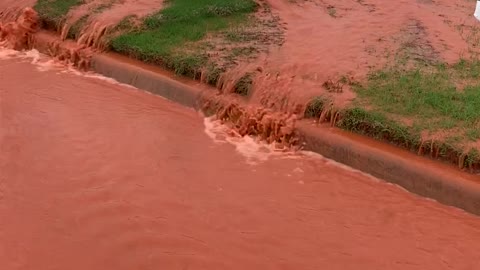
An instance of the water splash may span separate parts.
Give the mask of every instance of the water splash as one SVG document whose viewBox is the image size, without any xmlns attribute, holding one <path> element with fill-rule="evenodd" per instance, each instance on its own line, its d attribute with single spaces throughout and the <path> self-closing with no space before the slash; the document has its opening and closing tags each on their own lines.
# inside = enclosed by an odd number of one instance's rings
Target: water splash
<svg viewBox="0 0 480 270">
<path fill-rule="evenodd" d="M 12 20 L 5 23 L 0 23 L 0 44 L 1 46 L 16 50 L 20 50 L 32 48 L 33 44 L 33 38 L 35 33 L 38 29 L 39 22 L 39 18 L 37 12 L 28 6 L 27 8 L 22 9 L 18 16 L 15 18 L 9 13 L 3 18 L 9 18 Z"/>
<path fill-rule="evenodd" d="M 204 131 L 215 143 L 222 144 L 229 144 L 234 146 L 236 151 L 246 159 L 247 164 L 254 165 L 264 162 L 273 157 L 280 158 L 298 158 L 299 156 L 295 154 L 295 152 L 285 148 L 279 149 L 275 143 L 266 143 L 265 141 L 253 136 L 242 136 L 236 132 L 236 131 L 213 116 L 213 117 L 204 117 L 204 124 L 205 128 Z"/>
</svg>

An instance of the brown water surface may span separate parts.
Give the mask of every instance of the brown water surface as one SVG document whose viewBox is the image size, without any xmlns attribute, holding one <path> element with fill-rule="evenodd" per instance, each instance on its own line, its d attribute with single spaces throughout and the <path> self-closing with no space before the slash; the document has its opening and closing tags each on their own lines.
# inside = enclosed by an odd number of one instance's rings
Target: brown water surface
<svg viewBox="0 0 480 270">
<path fill-rule="evenodd" d="M 343 269 L 433 269 L 480 269 L 480 219 L 460 211 L 407 193 L 399 188 L 312 155 L 275 154 L 249 140 L 225 140 L 215 123 L 205 121 L 197 113 L 144 92 L 98 79 L 50 69 L 46 63 L 33 65 L 25 59 L 11 58 L 0 61 L 0 269 L 11 270 L 70 269 L 74 270 L 137 269 Z"/>
</svg>

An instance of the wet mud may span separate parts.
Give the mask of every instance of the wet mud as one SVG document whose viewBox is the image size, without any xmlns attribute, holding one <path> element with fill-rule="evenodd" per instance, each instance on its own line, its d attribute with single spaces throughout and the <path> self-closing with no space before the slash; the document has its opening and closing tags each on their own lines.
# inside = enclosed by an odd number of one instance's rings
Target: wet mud
<svg viewBox="0 0 480 270">
<path fill-rule="evenodd" d="M 427 62 L 454 62 L 461 58 L 466 58 L 478 52 L 475 40 L 478 40 L 476 28 L 478 23 L 472 15 L 475 8 L 475 3 L 461 0 L 451 1 L 444 0 L 430 1 L 407 0 L 401 1 L 364 0 L 360 1 L 300 0 L 295 1 L 283 0 L 267 0 L 275 14 L 278 14 L 285 26 L 285 43 L 279 49 L 271 51 L 268 56 L 258 62 L 262 69 L 257 78 L 254 86 L 258 97 L 270 96 L 274 103 L 279 103 L 277 99 L 289 99 L 291 104 L 304 104 L 313 97 L 320 95 L 330 96 L 337 107 L 344 107 L 352 101 L 355 95 L 348 84 L 344 83 L 339 87 L 327 87 L 343 80 L 353 80 L 362 81 L 370 71 L 394 64 L 399 56 Z"/>
<path fill-rule="evenodd" d="M 153 13 L 161 9 L 163 5 L 164 0 L 155 0 L 151 1 L 141 0 L 112 0 L 108 1 L 102 0 L 94 0 L 78 6 L 69 11 L 65 22 L 61 27 L 61 36 L 64 41 L 73 26 L 83 20 L 86 20 L 80 26 L 78 37 L 76 39 L 78 44 L 102 50 L 107 49 L 109 40 L 112 36 L 110 35 L 116 26 L 126 19 L 131 19 L 138 22 L 144 17 Z"/>
<path fill-rule="evenodd" d="M 69 69 L 33 52 L 18 53 L 0 50 L 0 110 L 0 264 L 3 269 L 127 269 L 360 269 L 478 269 L 480 241 L 480 219 L 458 210 L 410 194 L 397 187 L 309 153 L 279 153 L 249 137 L 233 137 L 215 120 L 205 119 L 197 113 L 136 89 L 120 85 L 102 77 Z"/>
<path fill-rule="evenodd" d="M 0 23 L 6 22 L 10 22 L 16 20 L 22 10 L 25 8 L 34 6 L 36 2 L 36 0 L 2 0 L 0 3 Z"/>
</svg>

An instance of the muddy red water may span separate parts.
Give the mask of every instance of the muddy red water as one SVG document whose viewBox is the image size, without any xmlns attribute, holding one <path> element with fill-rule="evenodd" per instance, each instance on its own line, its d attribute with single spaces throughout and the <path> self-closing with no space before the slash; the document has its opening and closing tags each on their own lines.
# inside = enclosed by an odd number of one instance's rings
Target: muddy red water
<svg viewBox="0 0 480 270">
<path fill-rule="evenodd" d="M 257 150 L 251 142 L 222 143 L 221 133 L 212 128 L 195 112 L 141 91 L 95 79 L 33 65 L 23 59 L 0 59 L 0 268 L 5 270 L 68 269 L 94 270 L 117 269 L 326 269 L 480 269 L 480 219 L 458 210 L 409 194 L 399 188 L 337 165 L 330 161 L 307 154 L 294 155 L 274 154 Z"/>
</svg>

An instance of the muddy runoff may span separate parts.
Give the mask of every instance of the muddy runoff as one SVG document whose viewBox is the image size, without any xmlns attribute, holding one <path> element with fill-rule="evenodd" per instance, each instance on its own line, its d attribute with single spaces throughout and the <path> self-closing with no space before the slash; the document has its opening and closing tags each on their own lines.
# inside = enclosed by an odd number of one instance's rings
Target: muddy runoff
<svg viewBox="0 0 480 270">
<path fill-rule="evenodd" d="M 275 145 L 280 150 L 296 150 L 301 147 L 295 128 L 295 122 L 303 112 L 302 106 L 297 106 L 295 111 L 288 112 L 269 106 L 265 102 L 257 103 L 246 103 L 241 99 L 230 94 L 232 86 L 226 82 L 233 80 L 225 74 L 220 81 L 217 95 L 205 94 L 201 100 L 203 111 L 213 114 L 231 128 L 233 136 L 241 136 L 250 135 Z M 60 39 L 49 36 L 46 38 L 52 40 L 45 44 L 36 44 L 35 37 L 39 23 L 38 14 L 32 9 L 28 7 L 22 10 L 13 21 L 7 22 L 0 26 L 1 32 L 0 40 L 5 48 L 20 50 L 30 49 L 34 47 L 43 46 L 42 51 L 46 51 L 50 56 L 63 63 L 84 71 L 89 70 L 93 53 L 101 53 L 105 48 L 102 41 L 109 28 L 116 24 L 121 17 L 115 17 L 116 20 L 107 20 L 108 16 L 98 16 L 105 19 L 102 23 L 94 20 L 82 29 L 82 34 L 77 41 L 66 40 L 66 34 L 71 26 L 72 19 L 67 20 L 62 29 Z M 15 31 L 9 31 L 10 28 L 20 29 Z M 270 104 L 275 104 L 280 102 L 273 102 L 269 99 Z M 71 14 L 75 14 L 81 11 L 75 10 Z M 79 16 L 70 15 L 70 18 Z"/>
<path fill-rule="evenodd" d="M 229 129 L 213 118 L 205 118 L 197 112 L 185 108 L 159 97 L 91 73 L 80 72 L 34 51 L 19 52 L 1 49 L 0 54 L 0 226 L 0 265 L 2 270 L 67 269 L 77 270 L 132 269 L 263 269 L 394 269 L 402 270 L 477 269 L 480 244 L 480 219 L 464 212 L 408 193 L 397 187 L 308 152 L 278 152 L 270 145 L 259 142 L 251 137 L 230 136 Z"/>
<path fill-rule="evenodd" d="M 38 31 L 41 23 L 37 12 L 29 6 L 22 8 L 18 5 L 7 9 L 0 13 L 0 45 L 4 48 L 18 50 L 28 50 L 39 46 L 46 47 L 42 49 L 53 57 L 67 65 L 70 65 L 82 70 L 89 70 L 91 58 L 95 50 L 88 46 L 82 45 L 72 41 L 63 41 L 62 39 L 52 38 L 45 44 L 37 44 L 36 37 Z"/>
</svg>

